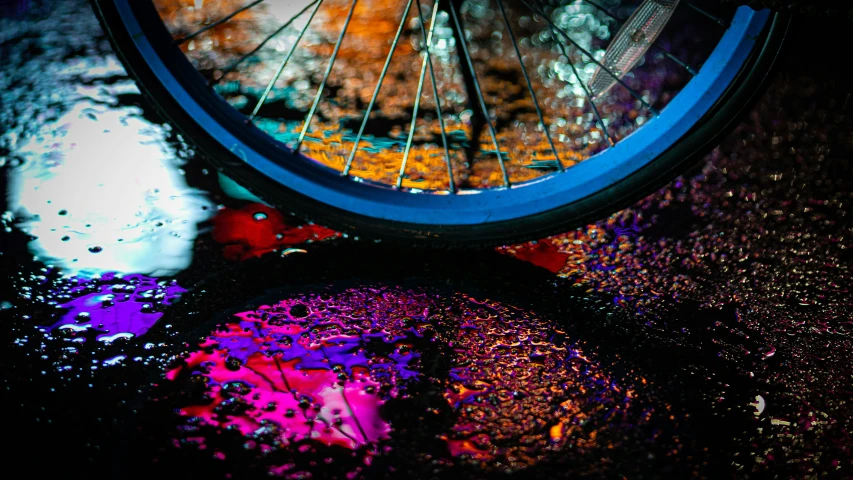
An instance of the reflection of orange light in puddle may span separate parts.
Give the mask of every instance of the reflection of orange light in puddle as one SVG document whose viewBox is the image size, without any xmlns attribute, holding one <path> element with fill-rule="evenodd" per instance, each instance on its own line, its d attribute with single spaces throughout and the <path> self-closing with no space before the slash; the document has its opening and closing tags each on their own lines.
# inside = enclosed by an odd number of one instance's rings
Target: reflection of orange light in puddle
<svg viewBox="0 0 853 480">
<path fill-rule="evenodd" d="M 550 428 L 549 433 L 551 440 L 556 442 L 561 440 L 563 436 L 563 428 L 564 426 L 562 422 L 560 422 Z"/>
<path fill-rule="evenodd" d="M 446 436 L 441 438 L 447 441 L 448 449 L 451 455 L 457 457 L 463 455 L 468 455 L 477 460 L 488 460 L 493 458 L 489 451 L 478 449 L 470 440 L 448 440 Z"/>
<path fill-rule="evenodd" d="M 598 433 L 610 431 L 630 409 L 630 397 L 601 370 L 594 358 L 565 343 L 555 343 L 552 338 L 563 333 L 527 313 L 506 314 L 505 307 L 490 301 L 478 301 L 468 297 L 472 307 L 457 319 L 458 327 L 452 341 L 456 353 L 450 371 L 452 380 L 443 396 L 457 416 L 454 425 L 443 438 L 451 455 L 485 470 L 496 468 L 515 470 L 535 465 L 547 455 L 569 447 L 585 449 L 599 447 Z"/>
<path fill-rule="evenodd" d="M 172 34 L 178 36 L 186 35 L 200 29 L 207 24 L 231 14 L 244 6 L 245 2 L 241 0 L 221 0 L 205 2 L 200 6 L 193 0 L 155 0 L 154 3 L 161 17 L 170 28 Z M 180 44 L 182 50 L 195 49 L 198 42 L 209 43 L 210 47 L 242 53 L 248 52 L 254 46 L 253 41 L 256 34 L 253 27 L 258 23 L 259 16 L 256 9 L 248 9 L 235 15 L 227 22 L 209 29 L 192 41 Z"/>
</svg>

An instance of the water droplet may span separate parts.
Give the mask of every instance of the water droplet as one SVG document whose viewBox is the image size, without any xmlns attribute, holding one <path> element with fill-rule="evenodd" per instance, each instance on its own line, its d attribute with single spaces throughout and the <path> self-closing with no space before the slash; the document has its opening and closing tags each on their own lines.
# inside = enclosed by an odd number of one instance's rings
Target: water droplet
<svg viewBox="0 0 853 480">
<path fill-rule="evenodd" d="M 305 317 L 309 314 L 309 310 L 307 306 L 303 304 L 296 304 L 291 307 L 290 312 L 291 315 L 298 318 Z"/>
<path fill-rule="evenodd" d="M 239 370 L 242 366 L 242 362 L 240 359 L 233 357 L 228 357 L 228 358 L 225 363 L 226 368 L 231 371 L 235 371 Z"/>
</svg>

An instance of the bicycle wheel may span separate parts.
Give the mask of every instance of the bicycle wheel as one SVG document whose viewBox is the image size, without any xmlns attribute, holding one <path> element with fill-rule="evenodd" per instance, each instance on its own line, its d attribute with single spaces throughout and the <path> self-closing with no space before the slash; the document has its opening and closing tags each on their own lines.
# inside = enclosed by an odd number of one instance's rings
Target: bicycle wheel
<svg viewBox="0 0 853 480">
<path fill-rule="evenodd" d="M 694 4 L 683 0 L 608 1 L 478 0 L 301 0 L 296 2 L 225 0 L 94 0 L 95 9 L 124 64 L 156 107 L 225 174 L 272 204 L 363 237 L 404 239 L 444 244 L 489 244 L 533 238 L 563 230 L 623 207 L 667 181 L 714 145 L 758 92 L 776 58 L 788 21 L 767 11 Z"/>
</svg>

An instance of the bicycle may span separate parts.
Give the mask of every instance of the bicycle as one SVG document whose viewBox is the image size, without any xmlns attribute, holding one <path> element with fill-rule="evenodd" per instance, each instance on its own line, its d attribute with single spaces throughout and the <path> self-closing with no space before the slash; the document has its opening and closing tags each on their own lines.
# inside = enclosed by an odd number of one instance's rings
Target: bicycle
<svg viewBox="0 0 853 480">
<path fill-rule="evenodd" d="M 626 206 L 669 181 L 710 150 L 758 96 L 778 54 L 789 23 L 784 14 L 676 0 L 554 2 L 539 0 L 384 0 L 305 0 L 299 3 L 257 0 L 249 2 L 93 0 L 94 7 L 119 57 L 156 108 L 225 175 L 276 207 L 322 222 L 355 236 L 444 245 L 490 245 L 541 237 L 571 228 Z"/>
</svg>

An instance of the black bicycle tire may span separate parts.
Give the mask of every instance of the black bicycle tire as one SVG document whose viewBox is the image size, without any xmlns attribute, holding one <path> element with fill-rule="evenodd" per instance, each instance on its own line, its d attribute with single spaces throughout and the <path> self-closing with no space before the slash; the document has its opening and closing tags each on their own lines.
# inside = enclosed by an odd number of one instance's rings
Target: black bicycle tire
<svg viewBox="0 0 853 480">
<path fill-rule="evenodd" d="M 189 116 L 156 79 L 140 52 L 129 46 L 134 44 L 128 32 L 111 26 L 119 24 L 119 14 L 111 0 L 91 0 L 95 12 L 117 55 L 149 103 L 184 136 L 184 140 L 195 146 L 215 168 L 267 202 L 285 212 L 338 229 L 352 236 L 368 240 L 404 241 L 410 244 L 438 246 L 492 246 L 535 239 L 563 232 L 603 217 L 628 206 L 665 185 L 695 163 L 716 146 L 720 140 L 734 129 L 741 117 L 758 99 L 765 88 L 776 64 L 789 28 L 790 16 L 783 13 L 774 13 L 747 61 L 715 105 L 680 139 L 647 166 L 607 188 L 574 202 L 534 216 L 500 222 L 463 226 L 418 224 L 375 219 L 323 204 L 302 193 L 285 188 L 244 163 L 231 151 L 223 147 Z"/>
</svg>

